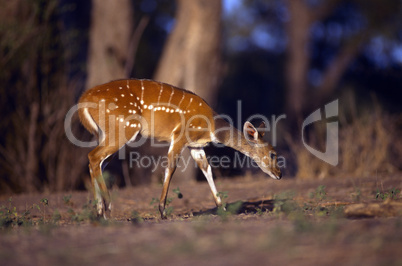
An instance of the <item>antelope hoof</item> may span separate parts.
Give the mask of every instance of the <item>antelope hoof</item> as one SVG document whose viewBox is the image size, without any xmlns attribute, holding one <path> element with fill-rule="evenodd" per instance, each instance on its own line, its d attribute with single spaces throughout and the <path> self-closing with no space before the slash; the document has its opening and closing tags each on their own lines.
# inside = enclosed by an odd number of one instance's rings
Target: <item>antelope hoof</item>
<svg viewBox="0 0 402 266">
<path fill-rule="evenodd" d="M 99 202 L 101 203 L 97 203 L 97 215 L 100 219 L 102 217 L 106 220 L 110 218 L 111 218 L 111 211 L 112 207 L 111 203 L 108 204 L 104 201 Z M 108 206 L 106 209 L 105 206 Z"/>
<path fill-rule="evenodd" d="M 160 204 L 159 209 L 161 215 L 161 219 L 165 220 L 166 218 L 167 220 L 167 216 L 164 206 L 161 206 Z"/>
</svg>

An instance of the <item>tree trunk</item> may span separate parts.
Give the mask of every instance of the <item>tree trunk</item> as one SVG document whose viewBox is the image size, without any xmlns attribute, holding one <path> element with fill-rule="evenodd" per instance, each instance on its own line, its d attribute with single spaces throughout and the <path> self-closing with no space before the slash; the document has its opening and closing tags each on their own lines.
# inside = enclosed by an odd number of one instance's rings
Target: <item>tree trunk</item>
<svg viewBox="0 0 402 266">
<path fill-rule="evenodd" d="M 177 0 L 178 7 L 177 12 L 177 21 L 174 29 L 170 35 L 166 44 L 154 78 L 157 80 L 171 84 L 195 92 L 211 105 L 214 106 L 216 99 L 216 94 L 221 74 L 221 62 L 220 58 L 221 40 L 221 1 L 215 0 Z M 190 163 L 186 169 L 179 169 L 175 172 L 176 180 L 184 181 L 189 180 L 188 177 L 194 177 L 196 167 L 194 163 Z M 188 162 L 190 154 L 186 148 L 182 155 L 183 161 Z"/>
<path fill-rule="evenodd" d="M 154 78 L 157 80 L 171 84 L 195 92 L 213 106 L 215 102 L 216 91 L 220 75 L 221 64 L 220 60 L 221 30 L 221 1 L 213 0 L 177 0 L 178 7 L 177 14 L 177 23 L 166 44 Z"/>
<path fill-rule="evenodd" d="M 286 78 L 287 85 L 286 100 L 286 110 L 289 120 L 300 124 L 302 116 L 303 109 L 305 102 L 304 98 L 305 98 L 307 90 L 307 78 L 310 55 L 309 47 L 308 46 L 310 38 L 310 28 L 311 24 L 310 15 L 310 11 L 308 5 L 305 1 L 298 1 L 289 0 L 287 2 L 290 15 L 290 19 L 286 26 L 286 28 L 289 38 L 288 46 L 287 65 L 286 69 L 287 73 Z"/>
<path fill-rule="evenodd" d="M 89 38 L 89 48 L 88 73 L 86 88 L 90 88 L 96 85 L 104 83 L 116 79 L 127 78 L 125 72 L 125 63 L 127 59 L 127 55 L 129 48 L 130 37 L 132 33 L 133 25 L 133 12 L 130 0 L 92 0 L 91 22 Z"/>
</svg>

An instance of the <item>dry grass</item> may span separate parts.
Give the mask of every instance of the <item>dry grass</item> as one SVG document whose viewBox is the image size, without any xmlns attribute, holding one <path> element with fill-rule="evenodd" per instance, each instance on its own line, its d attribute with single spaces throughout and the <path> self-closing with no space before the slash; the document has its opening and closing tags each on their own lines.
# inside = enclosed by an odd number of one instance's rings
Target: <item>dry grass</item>
<svg viewBox="0 0 402 266">
<path fill-rule="evenodd" d="M 344 107 L 339 118 L 339 162 L 337 166 L 330 165 L 314 156 L 304 147 L 302 143 L 292 144 L 292 148 L 296 155 L 297 164 L 298 168 L 297 173 L 297 177 L 305 179 L 322 178 L 330 176 L 365 176 L 381 174 L 390 174 L 398 171 L 398 162 L 394 158 L 400 158 L 402 154 L 402 142 L 398 139 L 397 122 L 397 118 L 393 117 L 384 113 L 378 105 L 374 105 L 374 110 L 367 110 L 358 115 L 355 110 L 351 111 Z M 325 150 L 325 141 L 326 133 L 325 124 L 321 125 L 313 125 L 309 134 L 309 145 L 316 147 L 321 151 Z"/>
</svg>

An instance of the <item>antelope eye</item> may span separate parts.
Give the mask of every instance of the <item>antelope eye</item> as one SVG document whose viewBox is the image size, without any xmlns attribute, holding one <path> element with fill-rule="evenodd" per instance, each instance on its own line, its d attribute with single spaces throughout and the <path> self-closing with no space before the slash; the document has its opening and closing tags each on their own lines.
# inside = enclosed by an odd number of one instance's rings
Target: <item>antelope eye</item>
<svg viewBox="0 0 402 266">
<path fill-rule="evenodd" d="M 270 155 L 269 153 L 271 160 L 275 160 L 276 156 L 276 154 L 272 152 L 270 152 Z"/>
</svg>

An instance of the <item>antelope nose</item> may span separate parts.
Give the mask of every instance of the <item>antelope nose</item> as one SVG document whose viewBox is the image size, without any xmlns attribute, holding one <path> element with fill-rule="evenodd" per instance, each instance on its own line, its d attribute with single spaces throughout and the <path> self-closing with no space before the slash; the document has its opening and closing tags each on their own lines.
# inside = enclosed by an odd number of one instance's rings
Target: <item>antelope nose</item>
<svg viewBox="0 0 402 266">
<path fill-rule="evenodd" d="M 281 179 L 282 177 L 282 172 L 280 171 L 277 176 L 278 176 L 278 179 Z"/>
</svg>

